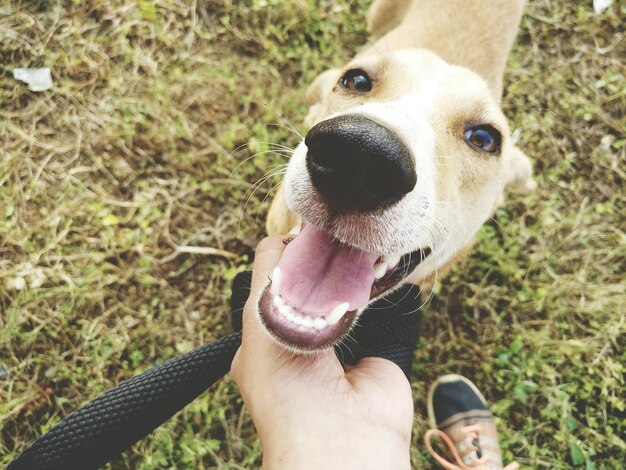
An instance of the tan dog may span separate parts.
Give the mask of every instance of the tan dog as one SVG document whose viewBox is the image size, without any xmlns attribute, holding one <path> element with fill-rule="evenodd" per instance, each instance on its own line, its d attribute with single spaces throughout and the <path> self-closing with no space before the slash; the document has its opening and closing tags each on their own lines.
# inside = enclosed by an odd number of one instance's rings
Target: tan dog
<svg viewBox="0 0 626 470">
<path fill-rule="evenodd" d="M 372 36 L 380 38 L 341 69 L 332 69 L 321 74 L 307 91 L 311 107 L 306 123 L 313 127 L 292 155 L 282 186 L 270 210 L 267 226 L 269 234 L 283 234 L 304 222 L 302 233 L 288 245 L 261 304 L 261 319 L 276 339 L 295 349 L 316 349 L 330 346 L 342 338 L 370 300 L 406 281 L 428 286 L 437 274 L 459 260 L 471 247 L 475 234 L 502 201 L 505 187 L 533 189 L 530 160 L 512 143 L 509 128 L 500 108 L 503 70 L 522 14 L 524 0 L 376 0 L 369 11 L 368 23 Z"/>
</svg>

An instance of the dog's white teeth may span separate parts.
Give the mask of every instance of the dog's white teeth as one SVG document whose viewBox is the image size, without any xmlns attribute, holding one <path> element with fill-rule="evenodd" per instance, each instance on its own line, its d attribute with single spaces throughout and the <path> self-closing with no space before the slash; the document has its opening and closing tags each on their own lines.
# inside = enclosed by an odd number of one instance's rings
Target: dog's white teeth
<svg viewBox="0 0 626 470">
<path fill-rule="evenodd" d="M 388 266 L 386 262 L 382 261 L 374 265 L 374 275 L 375 279 L 380 279 L 386 274 L 387 270 L 387 266 Z"/>
<path fill-rule="evenodd" d="M 394 269 L 398 264 L 401 258 L 401 255 L 396 255 L 392 256 L 385 256 L 380 258 L 374 266 L 374 276 L 376 280 L 381 279 L 387 273 Z"/>
<path fill-rule="evenodd" d="M 293 313 L 290 307 L 283 302 L 282 305 L 278 305 L 278 309 L 281 314 L 289 318 L 291 316 L 293 316 Z"/>
<path fill-rule="evenodd" d="M 344 302 L 344 303 L 337 305 L 328 316 L 326 320 L 329 325 L 334 325 L 345 315 L 348 310 L 349 306 L 349 302 Z"/>
<path fill-rule="evenodd" d="M 271 284 L 271 288 L 270 290 L 271 294 L 275 296 L 275 298 L 279 295 L 281 283 L 282 281 L 282 273 L 279 267 L 277 266 L 276 266 L 273 271 L 272 275 Z"/>
<path fill-rule="evenodd" d="M 273 304 L 276 308 L 280 310 L 280 308 L 286 305 L 283 299 L 279 295 L 275 295 L 273 298 Z"/>
<path fill-rule="evenodd" d="M 278 312 L 282 317 L 290 322 L 308 329 L 315 329 L 320 330 L 326 327 L 329 323 L 323 318 L 315 318 L 305 315 L 300 315 L 293 310 L 280 295 L 275 295 L 272 300 L 273 305 Z"/>
<path fill-rule="evenodd" d="M 273 305 L 280 316 L 294 324 L 309 329 L 322 330 L 328 326 L 336 324 L 347 312 L 349 308 L 349 303 L 345 302 L 336 306 L 326 318 L 318 317 L 319 318 L 314 318 L 305 314 L 302 315 L 293 310 L 293 308 L 279 295 L 275 295 L 272 300 Z"/>
</svg>

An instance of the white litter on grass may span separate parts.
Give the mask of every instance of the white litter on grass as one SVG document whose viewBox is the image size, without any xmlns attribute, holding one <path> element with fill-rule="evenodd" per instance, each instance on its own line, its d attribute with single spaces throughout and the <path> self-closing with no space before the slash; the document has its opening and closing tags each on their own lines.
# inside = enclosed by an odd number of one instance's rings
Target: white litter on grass
<svg viewBox="0 0 626 470">
<path fill-rule="evenodd" d="M 45 68 L 35 68 L 31 69 L 25 68 L 15 68 L 13 71 L 14 78 L 27 83 L 30 90 L 33 91 L 44 91 L 49 89 L 53 86 L 50 68 Z"/>
<path fill-rule="evenodd" d="M 612 4 L 613 0 L 593 0 L 593 4 L 595 12 L 598 15 L 605 11 Z"/>
</svg>

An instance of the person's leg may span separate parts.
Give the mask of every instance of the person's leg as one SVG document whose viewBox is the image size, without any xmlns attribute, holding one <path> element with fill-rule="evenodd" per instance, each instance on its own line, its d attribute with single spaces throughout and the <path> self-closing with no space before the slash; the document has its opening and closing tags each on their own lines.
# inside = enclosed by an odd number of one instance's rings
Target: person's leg
<svg viewBox="0 0 626 470">
<path fill-rule="evenodd" d="M 449 470 L 514 470 L 520 467 L 515 462 L 503 467 L 500 449 L 497 438 L 497 433 L 493 417 L 482 394 L 472 382 L 460 375 L 445 375 L 436 380 L 430 389 L 427 403 L 429 419 L 432 428 L 426 434 L 424 438 L 428 450 L 442 468 Z M 437 453 L 432 444 L 433 439 L 437 440 L 445 446 L 447 454 L 451 460 L 446 459 Z"/>
</svg>

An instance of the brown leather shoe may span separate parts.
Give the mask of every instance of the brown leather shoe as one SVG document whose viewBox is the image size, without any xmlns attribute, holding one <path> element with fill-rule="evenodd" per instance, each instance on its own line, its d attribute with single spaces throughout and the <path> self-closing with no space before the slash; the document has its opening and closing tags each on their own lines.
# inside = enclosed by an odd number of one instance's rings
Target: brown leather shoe
<svg viewBox="0 0 626 470">
<path fill-rule="evenodd" d="M 432 456 L 445 470 L 515 470 L 520 467 L 516 462 L 503 467 L 496 429 L 493 417 L 482 394 L 472 382 L 463 376 L 452 374 L 440 377 L 430 388 L 427 405 L 431 429 L 424 436 L 425 443 Z M 431 443 L 434 437 L 443 445 L 448 459 L 438 454 Z"/>
</svg>

